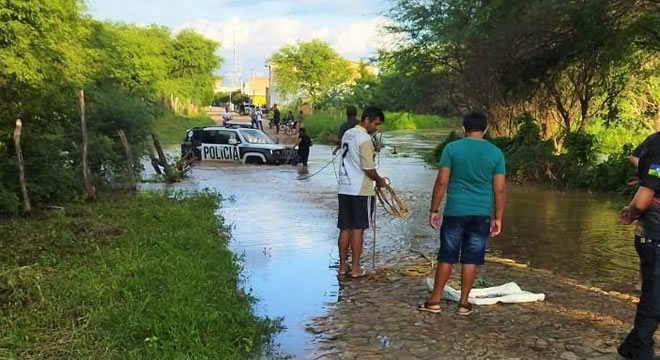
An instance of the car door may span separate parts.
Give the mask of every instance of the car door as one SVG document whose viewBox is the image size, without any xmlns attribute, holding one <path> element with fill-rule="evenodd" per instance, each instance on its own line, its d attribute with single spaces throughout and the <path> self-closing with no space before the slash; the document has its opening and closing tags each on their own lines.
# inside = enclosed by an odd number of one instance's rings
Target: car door
<svg viewBox="0 0 660 360">
<path fill-rule="evenodd" d="M 214 129 L 206 129 L 202 137 L 201 152 L 201 160 L 206 161 L 233 162 L 239 162 L 241 161 L 239 149 L 241 142 L 236 130 Z"/>
</svg>

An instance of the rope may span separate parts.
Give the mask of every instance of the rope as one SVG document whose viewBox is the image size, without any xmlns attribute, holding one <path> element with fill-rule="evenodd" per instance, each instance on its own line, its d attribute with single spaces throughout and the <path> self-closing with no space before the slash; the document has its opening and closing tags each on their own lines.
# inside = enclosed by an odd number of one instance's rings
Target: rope
<svg viewBox="0 0 660 360">
<path fill-rule="evenodd" d="M 335 154 L 332 159 L 322 167 L 318 170 L 312 174 L 296 178 L 296 180 L 306 180 L 311 178 L 319 174 L 329 166 L 329 165 L 334 164 L 335 159 L 339 156 L 339 153 Z"/>
<path fill-rule="evenodd" d="M 375 188 L 376 196 L 383 207 L 387 213 L 395 218 L 407 218 L 410 216 L 410 212 L 408 208 L 398 196 L 392 187 L 391 182 L 389 178 L 384 178 L 386 184 L 385 188 Z"/>
<path fill-rule="evenodd" d="M 386 184 L 385 188 L 380 188 L 376 185 L 375 190 L 376 196 L 386 213 L 395 218 L 407 218 L 411 215 L 409 209 L 397 195 L 391 185 L 391 180 L 385 176 L 384 180 Z M 373 233 L 372 254 L 372 268 L 375 273 L 376 270 L 376 243 L 377 237 L 376 214 L 377 212 L 375 208 L 372 214 Z"/>
</svg>

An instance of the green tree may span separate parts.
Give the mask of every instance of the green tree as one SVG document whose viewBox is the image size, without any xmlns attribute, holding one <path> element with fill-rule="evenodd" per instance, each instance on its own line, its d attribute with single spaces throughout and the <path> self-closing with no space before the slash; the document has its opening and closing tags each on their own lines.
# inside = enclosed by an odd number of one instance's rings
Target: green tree
<svg viewBox="0 0 660 360">
<path fill-rule="evenodd" d="M 302 42 L 296 45 L 287 45 L 272 55 L 268 62 L 272 64 L 275 70 L 274 79 L 277 84 L 277 91 L 286 96 L 296 97 L 311 104 L 313 108 L 326 93 L 349 80 L 352 73 L 349 62 L 341 58 L 329 44 L 319 40 L 314 40 L 307 42 Z"/>
</svg>

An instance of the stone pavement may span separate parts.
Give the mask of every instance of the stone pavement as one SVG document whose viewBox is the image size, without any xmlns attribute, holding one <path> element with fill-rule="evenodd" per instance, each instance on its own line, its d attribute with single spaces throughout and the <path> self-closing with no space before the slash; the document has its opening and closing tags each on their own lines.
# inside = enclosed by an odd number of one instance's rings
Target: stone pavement
<svg viewBox="0 0 660 360">
<path fill-rule="evenodd" d="M 616 346 L 631 327 L 637 299 L 632 295 L 604 291 L 567 280 L 545 271 L 526 269 L 500 263 L 488 262 L 480 271 L 480 276 L 495 284 L 515 281 L 525 290 L 546 293 L 546 301 L 528 304 L 482 306 L 470 317 L 460 317 L 455 314 L 456 303 L 445 302 L 442 314 L 419 313 L 415 306 L 426 299 L 429 293 L 423 278 L 402 276 L 395 272 L 370 279 L 346 279 L 341 281 L 339 301 L 331 307 L 327 315 L 312 319 L 306 329 L 315 336 L 319 352 L 310 359 L 513 359 L 617 359 Z M 458 279 L 458 271 L 452 277 Z"/>
</svg>

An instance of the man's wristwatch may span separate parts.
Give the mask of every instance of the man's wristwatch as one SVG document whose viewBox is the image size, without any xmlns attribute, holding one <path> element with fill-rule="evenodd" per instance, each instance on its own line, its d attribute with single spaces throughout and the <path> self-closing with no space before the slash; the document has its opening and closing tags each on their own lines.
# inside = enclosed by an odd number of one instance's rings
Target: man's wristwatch
<svg viewBox="0 0 660 360">
<path fill-rule="evenodd" d="M 436 210 L 430 209 L 430 213 L 439 213 L 439 211 L 437 208 Z"/>
</svg>

